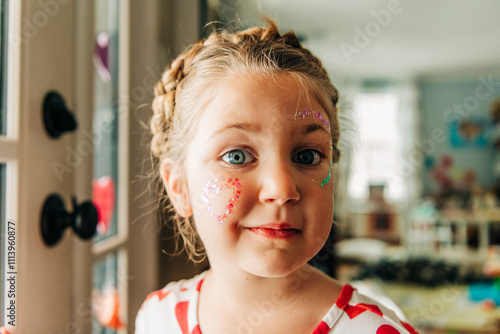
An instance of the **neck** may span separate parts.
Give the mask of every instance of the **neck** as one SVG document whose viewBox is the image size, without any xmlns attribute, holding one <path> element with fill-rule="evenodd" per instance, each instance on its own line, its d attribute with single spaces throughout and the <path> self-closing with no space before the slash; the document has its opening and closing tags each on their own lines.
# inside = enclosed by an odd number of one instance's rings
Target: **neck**
<svg viewBox="0 0 500 334">
<path fill-rule="evenodd" d="M 291 274 L 283 277 L 269 278 L 256 276 L 244 271 L 231 268 L 224 270 L 216 266 L 208 273 L 202 286 L 207 288 L 207 294 L 222 307 L 234 313 L 246 313 L 250 310 L 261 307 L 268 309 L 276 310 L 292 306 L 295 302 L 299 302 L 304 297 L 311 287 L 310 281 L 321 275 L 316 269 L 306 264 Z M 217 295 L 211 294 L 216 292 Z"/>
</svg>

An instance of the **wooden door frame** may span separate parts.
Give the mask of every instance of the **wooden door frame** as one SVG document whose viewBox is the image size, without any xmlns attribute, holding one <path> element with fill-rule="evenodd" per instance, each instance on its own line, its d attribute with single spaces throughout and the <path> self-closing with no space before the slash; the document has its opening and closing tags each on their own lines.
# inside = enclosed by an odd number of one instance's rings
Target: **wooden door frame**
<svg viewBox="0 0 500 334">
<path fill-rule="evenodd" d="M 34 0 L 26 0 L 19 3 L 20 9 L 18 17 L 9 17 L 14 21 L 19 20 L 21 40 L 17 43 L 20 63 L 18 94 L 9 96 L 19 101 L 19 152 L 18 233 L 18 264 L 17 333 L 35 333 L 65 332 L 71 325 L 72 312 L 71 301 L 72 275 L 73 236 L 68 236 L 67 230 L 64 237 L 54 248 L 45 246 L 40 235 L 40 215 L 43 202 L 50 192 L 60 193 L 69 209 L 69 199 L 73 192 L 73 179 L 69 177 L 59 180 L 53 168 L 53 162 L 65 162 L 68 147 L 72 147 L 75 134 L 67 134 L 56 140 L 48 137 L 42 124 L 41 107 L 44 96 L 48 90 L 58 90 L 64 97 L 68 105 L 73 108 L 74 98 L 72 89 L 74 76 L 73 26 L 66 21 L 72 18 L 74 7 L 71 1 L 55 1 L 55 7 L 43 8 Z M 51 313 L 58 317 L 50 317 Z"/>
<path fill-rule="evenodd" d="M 66 202 L 66 209 L 70 207 L 69 199 L 75 193 L 80 202 L 90 198 L 90 178 L 92 158 L 84 159 L 60 180 L 54 171 L 53 162 L 66 163 L 69 150 L 83 140 L 80 131 L 64 135 L 55 141 L 47 136 L 41 122 L 41 104 L 47 90 L 58 90 L 83 124 L 90 124 L 89 112 L 92 108 L 92 82 L 88 55 L 93 49 L 91 37 L 76 38 L 78 29 L 92 18 L 92 9 L 79 1 L 63 0 L 46 0 L 43 4 L 52 3 L 52 9 L 42 8 L 38 0 L 12 1 L 17 12 L 11 20 L 18 20 L 18 36 L 22 38 L 16 45 L 19 59 L 19 71 L 12 99 L 18 102 L 19 129 L 18 192 L 15 200 L 19 205 L 13 217 L 18 223 L 18 241 L 17 328 L 16 333 L 50 333 L 91 332 L 91 304 L 90 300 L 92 261 L 89 242 L 82 242 L 68 230 L 58 244 L 49 248 L 43 244 L 40 234 L 40 212 L 46 196 L 52 192 L 59 192 Z M 138 196 L 145 188 L 145 184 L 137 181 L 137 176 L 143 172 L 141 163 L 149 157 L 145 151 L 141 121 L 145 121 L 151 114 L 136 114 L 138 105 L 151 103 L 147 94 L 143 101 L 133 100 L 134 90 L 146 89 L 144 78 L 151 75 L 148 70 L 159 64 L 158 39 L 158 0 L 147 1 L 125 0 L 131 28 L 124 63 L 127 83 L 120 93 L 127 114 L 123 121 L 129 129 L 126 147 L 129 170 L 124 174 L 130 185 L 130 191 L 125 197 L 130 239 L 125 244 L 131 250 L 126 258 L 128 267 L 127 284 L 128 303 L 126 313 L 129 332 L 133 333 L 135 315 L 146 295 L 158 287 L 158 236 L 152 212 L 152 199 L 146 195 Z M 34 28 L 30 35 L 27 30 L 30 26 Z"/>
</svg>

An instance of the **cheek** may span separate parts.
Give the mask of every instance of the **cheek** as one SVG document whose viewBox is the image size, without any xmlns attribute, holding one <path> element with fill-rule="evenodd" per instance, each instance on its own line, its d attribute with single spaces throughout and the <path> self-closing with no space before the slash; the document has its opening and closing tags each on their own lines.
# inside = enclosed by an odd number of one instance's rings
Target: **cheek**
<svg viewBox="0 0 500 334">
<path fill-rule="evenodd" d="M 242 186 L 240 180 L 236 178 L 227 177 L 222 180 L 218 178 L 211 178 L 205 182 L 201 189 L 201 198 L 208 214 L 215 222 L 222 224 L 232 215 L 235 208 L 238 204 Z"/>
<path fill-rule="evenodd" d="M 311 181 L 307 191 L 308 191 L 307 198 L 307 202 L 306 206 L 312 216 L 313 216 L 317 226 L 323 226 L 331 224 L 333 219 L 334 205 L 334 192 L 333 181 L 325 182 L 323 186 L 317 182 Z"/>
<path fill-rule="evenodd" d="M 313 242 L 313 247 L 315 252 L 318 252 L 322 247 L 326 241 L 331 230 L 333 219 L 334 206 L 333 203 L 333 192 L 323 188 L 322 191 L 317 191 L 318 195 L 314 200 L 316 202 L 310 204 L 310 208 L 314 208 L 311 213 L 314 217 L 314 225 L 312 228 L 311 242 Z"/>
</svg>

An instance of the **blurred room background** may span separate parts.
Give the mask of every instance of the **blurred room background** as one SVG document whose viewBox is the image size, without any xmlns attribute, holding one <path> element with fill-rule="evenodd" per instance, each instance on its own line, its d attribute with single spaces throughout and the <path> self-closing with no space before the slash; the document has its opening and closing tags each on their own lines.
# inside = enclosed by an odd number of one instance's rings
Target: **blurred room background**
<svg viewBox="0 0 500 334">
<path fill-rule="evenodd" d="M 155 186 L 147 182 L 151 169 L 146 132 L 154 84 L 170 61 L 187 46 L 208 35 L 215 28 L 239 29 L 265 23 L 264 16 L 276 21 L 281 31 L 294 30 L 303 43 L 322 60 L 340 94 L 341 160 L 336 171 L 335 224 L 326 246 L 311 263 L 343 283 L 351 282 L 363 292 L 385 302 L 422 333 L 500 333 L 500 2 L 492 0 L 418 0 L 325 1 L 321 0 L 96 0 L 83 2 L 55 0 L 23 0 L 19 2 L 3 0 L 2 5 L 2 109 L 0 129 L 0 209 L 3 233 L 10 220 L 19 222 L 17 261 L 21 275 L 18 281 L 18 311 L 27 332 L 133 333 L 135 315 L 146 295 L 173 280 L 190 277 L 208 267 L 206 261 L 194 266 L 183 256 L 175 257 L 171 229 L 156 222 L 164 216 L 155 211 Z M 76 194 L 79 202 L 90 198 L 100 212 L 96 235 L 89 241 L 82 241 L 69 230 L 55 246 L 46 246 L 39 232 L 40 211 L 47 193 L 58 190 L 69 204 L 71 196 Z M 48 140 L 38 116 L 45 92 L 50 89 L 62 91 L 80 123 L 75 135 L 64 135 L 61 141 Z M 2 277 L 7 277 L 6 233 L 2 245 Z M 7 290 L 1 292 L 4 323 L 8 322 Z M 53 317 L 39 310 L 51 308 Z M 57 283 L 61 276 L 67 278 L 63 284 Z"/>
</svg>

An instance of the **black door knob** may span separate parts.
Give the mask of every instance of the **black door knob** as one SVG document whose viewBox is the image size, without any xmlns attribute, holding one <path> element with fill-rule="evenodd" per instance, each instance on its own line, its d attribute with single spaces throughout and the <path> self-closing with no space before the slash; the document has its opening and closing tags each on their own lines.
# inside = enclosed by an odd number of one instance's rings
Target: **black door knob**
<svg viewBox="0 0 500 334">
<path fill-rule="evenodd" d="M 61 238 L 65 229 L 70 226 L 78 236 L 83 239 L 89 239 L 95 234 L 98 221 L 98 215 L 96 207 L 89 200 L 78 205 L 75 197 L 72 198 L 73 212 L 67 212 L 64 206 L 64 202 L 58 194 L 51 194 L 46 199 L 42 210 L 41 223 L 41 231 L 42 237 L 46 245 L 51 246 L 56 244 Z"/>
<path fill-rule="evenodd" d="M 42 112 L 45 128 L 50 137 L 54 138 L 58 138 L 64 133 L 74 131 L 77 127 L 77 122 L 74 115 L 67 107 L 64 99 L 58 92 L 52 91 L 46 94 L 43 104 Z"/>
</svg>

